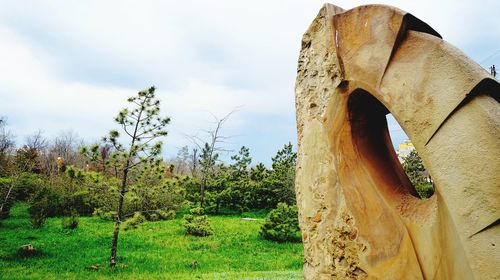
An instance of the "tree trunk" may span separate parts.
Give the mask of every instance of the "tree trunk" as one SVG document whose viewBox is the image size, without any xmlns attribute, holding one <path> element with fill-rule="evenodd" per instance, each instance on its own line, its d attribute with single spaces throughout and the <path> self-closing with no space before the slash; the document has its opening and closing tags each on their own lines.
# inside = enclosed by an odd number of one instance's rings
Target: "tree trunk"
<svg viewBox="0 0 500 280">
<path fill-rule="evenodd" d="M 12 190 L 14 186 L 14 182 L 11 182 L 9 189 L 5 197 L 4 201 L 0 207 L 0 217 L 2 217 L 3 216 L 4 208 L 7 204 L 8 203 L 8 199 Z"/>
<path fill-rule="evenodd" d="M 119 204 L 118 208 L 113 236 L 111 251 L 111 255 L 109 264 L 111 268 L 112 267 L 116 266 L 117 245 L 121 222 L 123 209 L 124 197 L 127 191 L 127 179 L 129 168 L 131 167 L 130 162 L 134 150 L 137 133 L 139 125 L 141 119 L 142 109 L 138 115 L 134 130 L 128 155 L 125 168 L 123 169 L 123 173 L 122 184 L 120 192 Z M 141 106 L 145 103 L 142 101 Z"/>
<path fill-rule="evenodd" d="M 193 149 L 193 154 L 191 170 L 191 175 L 196 178 L 197 176 L 197 149 Z"/>
<path fill-rule="evenodd" d="M 122 180 L 122 187 L 119 193 L 120 193 L 119 203 L 114 230 L 111 251 L 111 255 L 110 259 L 109 266 L 112 267 L 116 266 L 117 246 L 120 227 L 122 217 L 124 198 L 126 191 L 127 177 L 128 173 L 128 169 L 124 169 L 124 176 Z"/>
<path fill-rule="evenodd" d="M 200 207 L 203 208 L 204 202 L 204 196 L 205 184 L 203 181 L 201 185 L 200 196 Z"/>
</svg>

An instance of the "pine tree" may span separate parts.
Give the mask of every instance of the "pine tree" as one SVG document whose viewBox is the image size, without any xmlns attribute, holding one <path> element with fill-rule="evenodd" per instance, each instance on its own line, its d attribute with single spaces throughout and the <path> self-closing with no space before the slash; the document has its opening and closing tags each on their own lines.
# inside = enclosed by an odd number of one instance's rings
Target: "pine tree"
<svg viewBox="0 0 500 280">
<path fill-rule="evenodd" d="M 284 202 L 288 204 L 295 204 L 295 186 L 294 182 L 295 178 L 295 168 L 297 156 L 296 152 L 293 151 L 293 145 L 290 142 L 277 152 L 276 156 L 272 158 L 272 169 L 267 179 L 268 183 L 272 186 L 275 197 L 275 204 L 279 202 Z M 270 205 L 274 207 L 275 205 Z"/>
<path fill-rule="evenodd" d="M 126 108 L 121 110 L 115 120 L 121 127 L 124 133 L 123 138 L 128 140 L 128 144 L 124 145 L 120 143 L 121 138 L 120 133 L 116 130 L 112 130 L 103 140 L 114 147 L 114 151 L 109 158 L 107 164 L 112 166 L 117 172 L 118 176 L 121 180 L 118 199 L 118 208 L 115 220 L 109 265 L 113 268 L 116 264 L 117 248 L 120 225 L 124 218 L 123 207 L 125 196 L 127 195 L 130 178 L 134 171 L 147 165 L 154 165 L 159 166 L 163 163 L 159 157 L 162 147 L 162 141 L 152 142 L 167 135 L 165 128 L 170 123 L 170 118 L 160 116 L 160 102 L 155 96 L 155 88 L 153 87 L 146 90 L 138 92 L 136 96 L 130 97 L 127 101 L 131 104 L 132 108 Z M 81 152 L 92 158 L 99 158 L 96 154 L 100 152 L 96 147 L 89 149 L 82 149 Z"/>
</svg>

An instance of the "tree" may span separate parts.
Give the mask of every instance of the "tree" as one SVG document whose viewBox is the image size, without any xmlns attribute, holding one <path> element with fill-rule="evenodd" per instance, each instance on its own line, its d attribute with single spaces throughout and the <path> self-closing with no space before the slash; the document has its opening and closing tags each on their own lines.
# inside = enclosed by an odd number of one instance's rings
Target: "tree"
<svg viewBox="0 0 500 280">
<path fill-rule="evenodd" d="M 222 163 L 217 163 L 219 164 L 214 165 L 214 171 L 208 176 L 204 182 L 205 185 L 204 190 L 204 210 L 211 211 L 215 210 L 215 213 L 218 213 L 223 200 L 221 195 L 223 191 L 227 189 L 229 185 L 230 181 L 229 173 L 227 171 L 228 167 Z M 202 185 L 200 181 L 199 186 Z"/>
<path fill-rule="evenodd" d="M 250 198 L 248 202 L 248 207 L 252 209 L 269 209 L 275 207 L 275 194 L 272 189 L 271 184 L 268 183 L 268 179 L 270 171 L 266 168 L 264 164 L 260 163 L 250 169 L 249 175 L 250 177 Z"/>
<path fill-rule="evenodd" d="M 209 181 L 214 175 L 215 169 L 219 156 L 219 152 L 227 151 L 220 146 L 228 137 L 221 135 L 222 126 L 235 111 L 232 111 L 220 119 L 214 116 L 215 122 L 215 128 L 211 129 L 207 131 L 210 137 L 209 141 L 206 142 L 201 140 L 198 136 L 191 136 L 189 137 L 198 148 L 201 152 L 198 158 L 199 167 L 193 165 L 193 169 L 194 174 L 200 175 L 200 207 L 204 208 L 205 196 L 205 191 Z M 197 153 L 198 149 L 194 149 L 193 152 L 193 164 L 195 159 L 197 158 Z"/>
<path fill-rule="evenodd" d="M 5 117 L 0 117 L 0 175 L 4 175 L 8 172 L 9 164 L 9 157 L 15 144 L 14 140 L 14 136 L 11 132 L 6 129 L 7 121 Z"/>
<path fill-rule="evenodd" d="M 16 150 L 15 160 L 18 168 L 25 172 L 41 173 L 42 169 L 42 158 L 48 146 L 47 141 L 43 136 L 43 131 L 39 130 L 34 133 L 26 137 L 24 145 L 20 148 Z"/>
<path fill-rule="evenodd" d="M 40 151 L 42 169 L 44 173 L 50 176 L 57 172 L 61 172 L 65 171 L 65 167 L 71 165 L 83 167 L 85 159 L 78 152 L 79 148 L 84 145 L 83 141 L 73 130 L 68 130 L 62 131 L 48 144 L 44 143 L 46 148 L 41 150 Z M 32 138 L 32 139 L 37 137 L 36 133 Z M 32 142 L 31 140 L 26 142 Z"/>
<path fill-rule="evenodd" d="M 186 175 L 190 172 L 189 171 L 191 165 L 190 162 L 191 156 L 189 153 L 189 147 L 187 146 L 183 146 L 182 148 L 178 150 L 176 158 L 170 161 L 174 164 L 174 173 L 178 175 Z"/>
<path fill-rule="evenodd" d="M 295 204 L 295 168 L 297 156 L 296 152 L 293 151 L 293 145 L 290 142 L 277 152 L 276 156 L 272 158 L 272 169 L 267 179 L 268 183 L 273 190 L 275 199 L 274 205 L 269 205 L 273 207 L 279 202 L 284 202 L 288 204 Z"/>
<path fill-rule="evenodd" d="M 421 198 L 429 198 L 434 192 L 434 187 L 432 183 L 432 180 L 428 174 L 424 166 L 421 158 L 416 150 L 412 150 L 404 159 L 402 166 L 410 181 Z"/>
<path fill-rule="evenodd" d="M 128 192 L 129 181 L 131 180 L 130 175 L 140 167 L 144 167 L 144 165 L 162 164 L 162 160 L 157 157 L 161 154 L 162 145 L 162 141 L 152 142 L 167 135 L 165 128 L 170 123 L 170 117 L 160 117 L 160 101 L 155 96 L 155 87 L 141 91 L 135 96 L 131 97 L 127 100 L 133 108 L 125 108 L 121 110 L 115 120 L 121 127 L 124 133 L 124 138 L 128 140 L 128 144 L 126 146 L 119 143 L 120 137 L 120 133 L 116 130 L 110 131 L 108 136 L 103 138 L 104 142 L 111 144 L 115 150 L 110 158 L 109 164 L 117 169 L 121 181 L 118 193 L 118 207 L 116 213 L 111 250 L 111 254 L 109 263 L 110 267 L 116 266 L 117 246 L 120 229 L 120 225 L 124 217 L 123 209 L 125 197 Z M 82 149 L 81 152 L 92 158 L 97 150 Z"/>
<path fill-rule="evenodd" d="M 214 177 L 214 168 L 216 163 L 218 159 L 219 154 L 214 151 L 214 146 L 209 144 L 210 143 L 205 143 L 204 147 L 202 148 L 199 160 L 201 176 L 200 193 L 200 207 L 203 208 L 205 200 L 205 192 L 207 188 L 208 183 L 211 178 Z"/>
<path fill-rule="evenodd" d="M 108 143 L 103 144 L 105 145 L 98 144 L 94 144 L 89 147 L 84 149 L 86 153 L 87 158 L 91 160 L 90 164 L 86 164 L 85 168 L 87 171 L 92 170 L 96 171 L 101 172 L 106 175 L 108 175 L 108 165 L 110 165 L 110 159 L 113 147 L 113 146 Z M 112 166 L 111 174 L 116 177 L 119 177 L 118 170 Z"/>
<path fill-rule="evenodd" d="M 235 161 L 234 162 L 234 163 L 230 165 L 231 174 L 234 180 L 236 180 L 247 179 L 249 174 L 248 173 L 248 169 L 251 162 L 252 161 L 248 147 L 242 146 L 239 151 L 238 154 L 231 156 L 231 160 Z"/>
<path fill-rule="evenodd" d="M 0 176 L 11 176 L 16 170 L 15 165 L 12 161 L 12 156 L 11 154 L 15 144 L 14 137 L 12 133 L 6 129 L 6 117 L 0 117 Z M 0 204 L 0 219 L 6 218 L 9 215 L 10 207 L 12 204 L 11 198 L 12 194 L 16 181 L 15 179 L 11 178 L 5 178 L 0 185 Z"/>
<path fill-rule="evenodd" d="M 250 179 L 257 182 L 262 181 L 268 177 L 269 170 L 268 172 L 268 170 L 263 163 L 260 163 L 255 166 L 256 167 L 251 168 L 250 173 Z"/>
<path fill-rule="evenodd" d="M 76 160 L 79 156 L 78 151 L 78 147 L 83 146 L 83 140 L 79 137 L 77 133 L 71 130 L 67 130 L 65 131 L 61 131 L 58 136 L 54 139 L 52 144 L 51 151 L 60 157 L 64 158 L 68 165 L 74 165 Z"/>
<path fill-rule="evenodd" d="M 250 203 L 250 193 L 251 195 L 250 185 L 249 166 L 252 161 L 248 147 L 242 146 L 237 154 L 231 156 L 232 163 L 229 166 L 225 174 L 218 176 L 222 178 L 218 180 L 224 183 L 224 188 L 219 187 L 219 200 L 225 208 L 238 211 L 243 211 L 249 208 Z M 217 209 L 220 207 L 217 204 Z"/>
<path fill-rule="evenodd" d="M 47 148 L 48 146 L 47 141 L 43 136 L 43 130 L 39 130 L 34 133 L 26 137 L 25 142 L 25 146 L 31 149 L 35 149 L 39 152 Z"/>
<path fill-rule="evenodd" d="M 189 168 L 191 175 L 191 176 L 196 177 L 198 172 L 198 163 L 199 159 L 198 150 L 197 148 L 193 148 L 192 151 L 190 164 Z"/>
<path fill-rule="evenodd" d="M 41 173 L 42 167 L 42 157 L 46 151 L 47 146 L 48 147 L 46 139 L 43 137 L 43 133 L 40 129 L 34 133 L 26 137 L 24 145 L 20 148 L 16 150 L 15 159 L 16 165 L 18 169 L 22 172 Z"/>
</svg>

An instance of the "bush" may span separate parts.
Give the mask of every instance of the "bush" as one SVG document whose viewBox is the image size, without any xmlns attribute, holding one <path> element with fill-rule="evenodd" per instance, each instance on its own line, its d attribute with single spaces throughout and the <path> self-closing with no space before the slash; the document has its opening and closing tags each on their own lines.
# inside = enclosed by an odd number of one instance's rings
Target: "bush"
<svg viewBox="0 0 500 280">
<path fill-rule="evenodd" d="M 420 198 L 425 199 L 429 198 L 433 195 L 435 191 L 434 187 L 432 183 L 426 183 L 418 185 L 415 188 L 418 193 L 420 197 Z"/>
<path fill-rule="evenodd" d="M 175 218 L 176 214 L 177 213 L 173 210 L 166 211 L 160 210 L 159 210 L 155 212 L 158 216 L 158 219 L 165 220 L 171 220 Z"/>
<path fill-rule="evenodd" d="M 175 218 L 176 214 L 177 213 L 173 210 L 163 211 L 165 210 L 156 210 L 156 211 L 150 214 L 146 215 L 145 219 L 146 218 L 149 221 L 168 220 L 171 220 Z"/>
<path fill-rule="evenodd" d="M 38 190 L 46 186 L 47 184 L 47 178 L 39 174 L 29 173 L 25 172 L 21 174 L 16 183 L 16 188 L 17 190 L 15 194 L 15 200 L 25 201 L 29 200 L 29 197 L 34 194 Z"/>
<path fill-rule="evenodd" d="M 184 216 L 183 226 L 184 226 L 188 235 L 198 236 L 202 237 L 211 235 L 213 234 L 213 230 L 207 216 L 205 215 L 201 216 L 197 216 L 189 215 L 189 214 Z"/>
<path fill-rule="evenodd" d="M 72 215 L 69 217 L 63 218 L 61 222 L 61 225 L 63 229 L 70 229 L 72 230 L 77 228 L 79 224 L 78 218 L 76 215 Z"/>
<path fill-rule="evenodd" d="M 260 235 L 265 239 L 278 242 L 301 242 L 301 235 L 300 230 L 298 224 L 298 212 L 296 204 L 290 206 L 284 203 L 279 203 L 276 209 L 271 211 L 266 218 L 264 223 L 261 228 Z"/>
<path fill-rule="evenodd" d="M 192 208 L 190 211 L 191 214 L 194 215 L 199 216 L 204 215 L 204 209 L 200 207 L 195 207 L 197 208 Z"/>
<path fill-rule="evenodd" d="M 73 211 L 75 211 L 80 215 L 85 215 L 83 216 L 89 215 L 93 212 L 93 208 L 90 202 L 89 203 L 90 197 L 90 192 L 87 190 L 81 190 L 69 195 L 69 196 L 66 200 L 66 209 L 73 209 Z"/>
<path fill-rule="evenodd" d="M 88 215 L 92 213 L 94 208 L 91 202 L 93 199 L 89 191 L 83 188 L 80 184 L 82 182 L 67 178 L 65 174 L 52 176 L 50 180 L 37 174 L 29 174 L 25 173 L 20 179 L 18 183 L 18 200 L 23 200 L 25 196 L 29 195 L 28 204 L 33 207 L 33 216 L 40 216 L 41 213 L 34 212 L 43 210 L 39 207 L 43 207 L 44 215 L 48 217 L 79 215 Z"/>
<path fill-rule="evenodd" d="M 9 196 L 0 214 L 0 220 L 8 217 L 10 213 L 10 209 L 15 201 L 26 201 L 29 196 L 33 194 L 38 190 L 46 185 L 46 181 L 41 175 L 24 172 L 15 177 L 6 177 L 0 178 L 0 204 L 4 203 L 7 193 Z"/>
<path fill-rule="evenodd" d="M 213 234 L 213 230 L 209 220 L 208 219 L 207 215 L 203 215 L 204 211 L 203 208 L 191 208 L 191 214 L 184 215 L 184 219 L 182 224 L 186 230 L 187 235 L 199 236 L 202 237 L 211 235 Z"/>
<path fill-rule="evenodd" d="M 434 191 L 434 187 L 430 180 L 430 176 L 424 174 L 427 173 L 422 160 L 416 150 L 412 150 L 404 159 L 402 164 L 403 168 L 411 183 L 415 188 L 420 198 L 425 199 L 429 198 L 433 195 Z"/>
<path fill-rule="evenodd" d="M 136 229 L 138 226 L 140 224 L 147 220 L 145 218 L 141 213 L 137 212 L 133 215 L 133 217 L 126 220 L 123 224 L 123 230 L 128 231 L 126 230 L 132 229 Z"/>
<path fill-rule="evenodd" d="M 52 191 L 49 188 L 43 187 L 35 192 L 29 200 L 29 206 L 28 210 L 30 214 L 32 220 L 32 224 L 34 228 L 40 228 L 44 223 L 47 217 L 54 216 L 58 211 L 59 201 L 59 197 Z"/>
<path fill-rule="evenodd" d="M 148 220 L 151 221 L 158 221 L 160 218 L 158 214 L 154 213 L 152 214 L 150 214 Z"/>
</svg>

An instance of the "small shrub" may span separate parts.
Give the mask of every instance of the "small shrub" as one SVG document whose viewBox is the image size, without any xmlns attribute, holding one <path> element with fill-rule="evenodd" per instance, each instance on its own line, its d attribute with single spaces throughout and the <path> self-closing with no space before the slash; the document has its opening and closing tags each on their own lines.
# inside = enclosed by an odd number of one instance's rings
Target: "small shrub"
<svg viewBox="0 0 500 280">
<path fill-rule="evenodd" d="M 77 211 L 79 215 L 88 215 L 92 213 L 93 209 L 92 205 L 89 201 L 90 197 L 90 192 L 87 190 L 82 190 L 74 193 L 70 195 L 69 199 L 67 199 L 67 208 L 71 208 Z"/>
<path fill-rule="evenodd" d="M 77 228 L 79 224 L 79 221 L 77 216 L 75 215 L 71 215 L 70 217 L 66 217 L 62 219 L 61 224 L 62 228 L 65 229 L 70 229 L 72 230 Z"/>
<path fill-rule="evenodd" d="M 301 242 L 301 235 L 300 230 L 298 224 L 298 212 L 296 204 L 290 206 L 284 203 L 279 203 L 276 209 L 271 211 L 266 218 L 264 223 L 261 228 L 260 235 L 265 239 L 278 242 Z"/>
<path fill-rule="evenodd" d="M 421 158 L 416 150 L 412 150 L 404 159 L 402 165 L 405 172 L 412 185 L 414 186 L 418 194 L 421 199 L 426 199 L 431 197 L 434 193 L 434 187 L 432 183 L 431 184 L 431 179 L 424 166 Z"/>
<path fill-rule="evenodd" d="M 184 215 L 184 219 L 182 224 L 186 230 L 187 235 L 199 236 L 202 237 L 212 235 L 213 233 L 213 229 L 211 225 L 207 215 L 203 215 L 203 208 L 198 208 L 191 209 L 191 214 Z"/>
<path fill-rule="evenodd" d="M 30 214 L 32 220 L 32 224 L 34 228 L 40 228 L 44 223 L 47 217 L 52 216 L 55 210 L 58 206 L 59 198 L 56 194 L 49 189 L 44 187 L 35 192 L 34 194 L 29 200 L 29 206 L 28 210 Z"/>
<path fill-rule="evenodd" d="M 183 226 L 185 227 L 186 231 L 186 233 L 190 235 L 204 237 L 204 236 L 208 236 L 213 234 L 213 230 L 207 216 L 205 215 L 201 216 L 197 216 L 189 215 L 189 214 L 184 216 Z"/>
<path fill-rule="evenodd" d="M 20 176 L 16 185 L 17 190 L 15 194 L 15 200 L 25 201 L 29 200 L 29 197 L 41 188 L 47 185 L 47 178 L 39 174 L 25 172 Z"/>
<path fill-rule="evenodd" d="M 163 220 L 170 220 L 175 218 L 176 214 L 177 213 L 173 210 L 166 211 L 160 210 L 158 210 L 157 213 L 158 214 L 160 219 Z"/>
<path fill-rule="evenodd" d="M 157 210 L 153 212 L 145 215 L 146 220 L 151 221 L 167 220 L 171 220 L 175 218 L 176 216 L 176 212 L 173 210 L 163 211 L 165 210 Z"/>
<path fill-rule="evenodd" d="M 147 220 L 152 221 L 158 221 L 160 217 L 159 216 L 158 214 L 154 213 L 150 215 L 149 214 L 149 219 Z"/>
<path fill-rule="evenodd" d="M 136 229 L 138 226 L 140 224 L 147 220 L 145 218 L 141 213 L 137 212 L 133 215 L 133 217 L 126 220 L 123 224 L 123 230 L 128 231 L 126 230 L 132 229 Z"/>
<path fill-rule="evenodd" d="M 204 209 L 200 207 L 198 207 L 190 209 L 190 213 L 193 215 L 195 215 L 199 216 L 204 215 Z"/>
<path fill-rule="evenodd" d="M 420 198 L 425 199 L 429 198 L 433 195 L 435 191 L 434 187 L 432 183 L 426 183 L 418 185 L 415 188 L 417 191 L 420 197 Z"/>
</svg>

